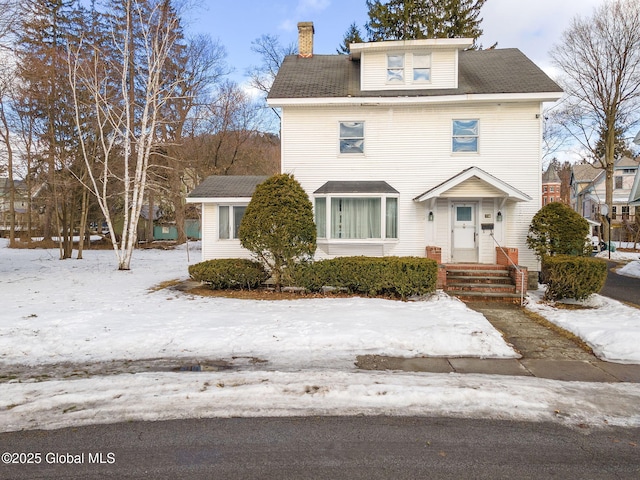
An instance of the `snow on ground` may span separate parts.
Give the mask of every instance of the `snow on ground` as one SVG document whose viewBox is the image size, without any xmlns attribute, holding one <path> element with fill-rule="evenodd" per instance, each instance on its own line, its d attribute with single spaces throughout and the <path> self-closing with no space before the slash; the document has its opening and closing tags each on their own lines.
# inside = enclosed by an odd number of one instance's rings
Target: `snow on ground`
<svg viewBox="0 0 640 480">
<path fill-rule="evenodd" d="M 288 301 L 256 301 L 194 296 L 167 288 L 153 290 L 160 282 L 187 279 L 187 264 L 199 261 L 200 251 L 136 250 L 130 272 L 117 271 L 113 251 L 85 251 L 83 260 L 58 260 L 58 250 L 9 250 L 0 239 L 0 365 L 72 363 L 159 358 L 190 358 L 227 359 L 247 355 L 268 361 L 259 368 L 218 372 L 154 372 L 20 383 L 14 380 L 3 384 L 0 400 L 0 431 L 68 426 L 122 421 L 221 416 L 311 415 L 330 414 L 444 415 L 527 420 L 556 420 L 574 424 L 640 426 L 640 386 L 636 384 L 596 384 L 501 376 L 358 371 L 354 365 L 356 355 L 366 353 L 412 357 L 423 355 L 510 358 L 517 356 L 484 317 L 458 301 L 441 294 L 424 301 L 408 302 L 360 298 L 303 299 Z M 599 317 L 603 325 L 628 312 L 607 312 Z M 633 352 L 623 361 L 633 361 Z"/>
<path fill-rule="evenodd" d="M 579 309 L 562 309 L 542 301 L 543 290 L 529 292 L 529 301 L 527 308 L 541 315 L 551 322 L 578 336 L 592 348 L 595 355 L 604 360 L 619 363 L 640 364 L 640 309 L 631 307 L 610 298 L 595 294 L 583 301 L 565 302 L 584 307 Z"/>
<path fill-rule="evenodd" d="M 409 302 L 361 298 L 326 298 L 283 301 L 264 301 L 195 296 L 169 289 L 149 290 L 160 282 L 188 278 L 186 251 L 140 250 L 135 252 L 131 272 L 116 271 L 115 254 L 109 251 L 87 251 L 84 260 L 58 260 L 56 250 L 11 250 L 3 248 L 0 269 L 0 287 L 4 300 L 0 320 L 0 363 L 27 364 L 147 359 L 161 357 L 193 357 L 222 358 L 255 356 L 268 361 L 269 367 L 281 369 L 352 367 L 357 354 L 375 353 L 400 356 L 470 356 L 492 358 L 513 358 L 518 356 L 482 315 L 467 308 L 463 303 L 442 294 L 433 296 L 429 301 Z M 190 252 L 192 262 L 198 261 L 200 252 Z"/>
<path fill-rule="evenodd" d="M 632 261 L 621 267 L 616 270 L 616 273 L 627 276 L 631 277 L 640 278 L 640 260 L 636 261 Z"/>
</svg>

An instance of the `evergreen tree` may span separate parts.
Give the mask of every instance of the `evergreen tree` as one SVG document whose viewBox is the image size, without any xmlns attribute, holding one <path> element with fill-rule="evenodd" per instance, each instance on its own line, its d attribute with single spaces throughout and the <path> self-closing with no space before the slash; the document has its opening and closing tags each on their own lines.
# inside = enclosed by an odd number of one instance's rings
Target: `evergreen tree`
<svg viewBox="0 0 640 480">
<path fill-rule="evenodd" d="M 83 15 L 75 0 L 29 0 L 23 3 L 17 53 L 18 61 L 18 75 L 21 81 L 20 106 L 22 113 L 38 119 L 36 129 L 41 149 L 40 181 L 44 184 L 45 210 L 43 233 L 44 239 L 50 239 L 55 225 L 55 230 L 61 233 L 60 237 L 61 258 L 70 258 L 72 245 L 71 238 L 75 222 L 76 202 L 82 191 L 74 176 L 78 155 L 78 146 L 74 125 L 74 116 L 68 79 L 67 48 L 69 44 L 78 44 L 83 25 Z"/>
<path fill-rule="evenodd" d="M 337 50 L 337 53 L 342 54 L 348 55 L 350 52 L 350 43 L 363 43 L 364 41 L 361 35 L 361 33 L 356 23 L 354 21 L 345 33 L 342 43 Z"/>
<path fill-rule="evenodd" d="M 279 174 L 271 177 L 257 187 L 245 212 L 239 230 L 239 238 L 242 246 L 255 254 L 270 270 L 275 282 L 276 289 L 280 290 L 283 275 L 287 275 L 287 270 L 294 267 L 296 261 L 309 259 L 316 251 L 316 228 L 313 217 L 313 208 L 307 194 L 298 182 L 290 174 Z"/>
<path fill-rule="evenodd" d="M 551 202 L 538 211 L 532 220 L 527 238 L 527 245 L 541 258 L 547 255 L 551 256 L 558 255 L 587 255 L 590 251 L 588 238 L 589 230 L 589 224 L 582 216 L 566 204 L 559 202 Z"/>
<path fill-rule="evenodd" d="M 486 0 L 366 0 L 369 18 L 366 28 L 371 41 L 392 40 L 406 40 L 430 38 L 472 38 L 476 40 L 482 35 L 480 11 Z"/>
</svg>

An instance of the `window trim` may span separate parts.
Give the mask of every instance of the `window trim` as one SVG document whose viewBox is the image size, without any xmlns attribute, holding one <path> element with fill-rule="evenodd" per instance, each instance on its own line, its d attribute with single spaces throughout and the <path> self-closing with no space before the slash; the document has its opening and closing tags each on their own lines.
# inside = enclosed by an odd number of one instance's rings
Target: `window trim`
<svg viewBox="0 0 640 480">
<path fill-rule="evenodd" d="M 412 56 L 412 82 L 415 84 L 424 85 L 432 83 L 432 66 L 433 62 L 432 58 L 432 54 L 430 53 L 414 53 Z M 419 57 L 428 58 L 429 67 L 416 67 L 416 58 Z M 428 73 L 428 79 L 425 80 L 421 79 L 416 79 L 415 72 L 421 70 L 426 70 Z"/>
<path fill-rule="evenodd" d="M 392 85 L 405 84 L 406 80 L 406 53 L 387 53 L 386 58 L 386 83 Z M 402 67 L 394 67 L 390 66 L 390 59 L 393 57 L 398 57 L 402 59 Z M 390 72 L 399 72 L 399 78 L 390 78 Z"/>
<path fill-rule="evenodd" d="M 355 194 L 343 193 L 325 194 L 314 195 L 314 218 L 316 222 L 317 234 L 317 239 L 326 242 L 343 242 L 347 243 L 376 242 L 395 242 L 399 240 L 400 232 L 400 224 L 399 213 L 400 207 L 399 194 L 386 193 L 359 193 Z M 341 198 L 352 199 L 360 198 L 363 199 L 380 199 L 380 237 L 360 238 L 352 238 L 334 237 L 332 230 L 332 200 Z M 395 228 L 395 237 L 388 237 L 388 221 L 387 217 L 389 205 L 388 199 L 395 199 L 395 225 L 391 228 Z M 317 220 L 318 208 L 317 203 L 319 199 L 324 199 L 324 209 L 325 211 L 324 224 L 321 226 Z M 322 235 L 320 228 L 324 228 L 324 235 Z"/>
<path fill-rule="evenodd" d="M 477 118 L 453 118 L 451 124 L 451 150 L 452 154 L 458 155 L 471 154 L 479 154 L 480 150 L 480 120 Z M 478 132 L 474 135 L 455 135 L 455 122 L 476 122 L 476 130 Z M 455 145 L 455 138 L 475 138 L 475 150 L 456 150 Z"/>
<path fill-rule="evenodd" d="M 238 208 L 246 209 L 249 204 L 235 204 L 229 203 L 227 204 L 219 204 L 217 208 L 217 239 L 220 241 L 237 241 L 238 239 L 235 222 L 235 209 Z M 223 209 L 227 209 L 227 230 L 226 236 L 222 236 L 222 230 L 221 226 L 222 212 Z M 240 224 L 238 222 L 238 230 Z"/>
<path fill-rule="evenodd" d="M 366 136 L 366 122 L 363 120 L 354 120 L 350 121 L 344 120 L 338 121 L 338 154 L 341 156 L 365 156 L 366 142 L 365 143 Z M 342 124 L 362 124 L 362 137 L 356 137 L 342 136 Z M 362 146 L 361 151 L 343 151 L 342 146 L 343 140 L 362 140 Z"/>
</svg>

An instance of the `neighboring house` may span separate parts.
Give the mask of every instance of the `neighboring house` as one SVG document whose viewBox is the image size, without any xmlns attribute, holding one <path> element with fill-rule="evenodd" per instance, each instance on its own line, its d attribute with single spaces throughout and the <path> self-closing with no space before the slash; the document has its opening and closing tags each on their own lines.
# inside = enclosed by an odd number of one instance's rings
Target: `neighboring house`
<svg viewBox="0 0 640 480">
<path fill-rule="evenodd" d="M 20 180 L 14 180 L 15 193 L 14 200 L 15 222 L 15 228 L 17 232 L 27 229 L 28 215 L 28 194 L 26 184 Z M 11 222 L 10 213 L 10 184 L 9 179 L 4 177 L 0 179 L 0 236 L 7 235 L 10 229 Z"/>
<path fill-rule="evenodd" d="M 351 44 L 351 55 L 315 55 L 312 50 L 314 29 L 311 23 L 299 23 L 299 56 L 286 56 L 268 96 L 269 106 L 281 109 L 282 173 L 292 173 L 308 194 L 314 206 L 318 234 L 316 259 L 350 255 L 391 256 L 430 256 L 442 263 L 498 263 L 497 243 L 509 250 L 528 271 L 539 271 L 536 255 L 525 246 L 528 228 L 541 203 L 541 139 L 543 102 L 557 101 L 563 93 L 559 86 L 517 49 L 471 50 L 473 39 L 435 39 Z M 236 224 L 258 181 L 254 176 L 246 179 L 210 177 L 190 194 L 187 201 L 202 204 L 203 240 L 203 259 L 233 256 L 249 256 L 234 238 Z"/>
<path fill-rule="evenodd" d="M 542 175 L 542 207 L 549 203 L 561 201 L 561 180 L 554 166 L 550 164 L 546 171 Z"/>
<path fill-rule="evenodd" d="M 634 180 L 636 179 L 639 165 L 638 160 L 627 157 L 622 157 L 614 162 L 613 195 L 613 203 L 610 215 L 612 221 L 611 239 L 615 241 L 628 241 L 635 233 L 634 227 L 636 216 L 636 212 L 640 212 L 630 199 L 633 195 Z M 601 208 L 606 202 L 605 171 L 588 164 L 574 165 L 572 175 L 572 207 L 585 218 L 590 221 L 599 223 Z"/>
</svg>

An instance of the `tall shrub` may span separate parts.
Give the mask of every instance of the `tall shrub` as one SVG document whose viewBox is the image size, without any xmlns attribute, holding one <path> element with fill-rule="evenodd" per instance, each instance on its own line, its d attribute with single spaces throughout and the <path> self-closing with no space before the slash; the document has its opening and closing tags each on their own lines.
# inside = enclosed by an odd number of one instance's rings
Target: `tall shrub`
<svg viewBox="0 0 640 480">
<path fill-rule="evenodd" d="M 526 244 L 541 258 L 546 255 L 550 256 L 559 255 L 587 255 L 590 251 L 590 244 L 587 237 L 589 233 L 589 224 L 585 219 L 567 205 L 557 202 L 546 205 L 536 213 L 530 226 Z"/>
<path fill-rule="evenodd" d="M 311 259 L 316 249 L 316 227 L 314 222 L 312 205 L 305 191 L 291 174 L 279 174 L 271 177 L 257 187 L 250 202 L 245 211 L 239 230 L 239 238 L 242 246 L 254 253 L 257 257 L 271 272 L 277 291 L 281 288 L 283 277 L 287 275 L 287 270 L 299 261 Z"/>
</svg>

